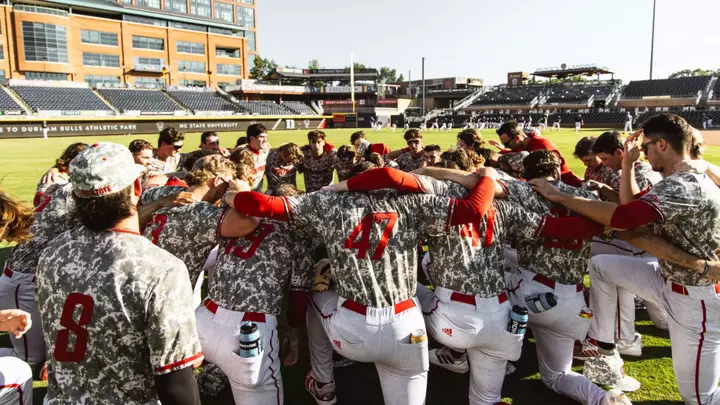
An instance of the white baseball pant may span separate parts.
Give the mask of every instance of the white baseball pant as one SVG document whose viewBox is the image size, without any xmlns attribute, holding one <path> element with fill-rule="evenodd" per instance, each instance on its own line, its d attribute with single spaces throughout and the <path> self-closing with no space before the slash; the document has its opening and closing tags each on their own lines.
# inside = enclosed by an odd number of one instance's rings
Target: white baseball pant
<svg viewBox="0 0 720 405">
<path fill-rule="evenodd" d="M 685 404 L 692 405 L 720 405 L 720 391 L 717 386 L 720 372 L 720 286 L 685 286 L 663 280 L 659 263 L 650 259 L 608 255 L 592 257 L 589 267 L 591 282 L 591 301 L 596 302 L 609 302 L 609 306 L 597 306 L 588 336 L 604 342 L 612 342 L 612 334 L 607 332 L 609 325 L 613 321 L 615 309 L 613 305 L 618 285 L 649 302 L 664 307 L 668 315 L 668 319 L 674 371 L 680 394 Z"/>
<path fill-rule="evenodd" d="M 11 333 L 10 337 L 13 349 L 0 349 L 0 356 L 14 356 L 26 362 L 35 370 L 39 370 L 45 361 L 46 356 L 44 339 L 35 295 L 36 291 L 35 276 L 31 274 L 13 272 L 6 267 L 0 279 L 0 309 L 19 309 L 29 313 L 33 322 L 32 326 L 28 332 L 17 340 Z"/>
<path fill-rule="evenodd" d="M 492 405 L 500 402 L 502 386 L 504 381 L 507 362 L 519 360 L 521 353 L 524 334 L 520 335 L 512 334 L 506 331 L 511 307 L 506 291 L 492 298 L 481 298 L 459 293 L 442 287 L 437 287 L 434 293 L 418 283 L 417 295 L 422 307 L 429 333 L 441 344 L 459 351 L 466 350 L 470 366 L 470 378 L 469 401 L 470 405 Z"/>
<path fill-rule="evenodd" d="M 539 125 L 539 128 L 541 132 L 545 131 L 547 126 L 547 124 L 543 122 L 542 121 Z"/>
<path fill-rule="evenodd" d="M 560 129 L 560 123 L 556 122 L 554 123 L 553 124 L 553 128 L 552 126 L 551 131 L 557 128 L 558 132 Z"/>
<path fill-rule="evenodd" d="M 623 132 L 627 131 L 631 132 L 633 131 L 632 126 L 632 122 L 628 121 L 626 121 L 624 127 Z"/>
<path fill-rule="evenodd" d="M 312 307 L 308 309 L 307 323 L 312 373 L 315 379 L 322 383 L 333 382 L 332 350 L 351 360 L 374 363 L 378 372 L 385 404 L 390 405 L 424 405 L 427 383 L 427 373 L 429 366 L 427 340 L 420 343 L 410 343 L 410 335 L 417 330 L 425 330 L 424 320 L 418 302 L 415 298 L 384 308 L 361 307 L 366 311 L 366 315 L 356 312 L 358 304 L 340 297 L 334 290 L 312 294 L 310 302 Z"/>
<path fill-rule="evenodd" d="M 581 123 L 577 122 L 576 121 L 575 126 L 576 134 L 581 128 Z"/>
<path fill-rule="evenodd" d="M 32 404 L 33 389 L 32 385 L 33 381 L 32 375 L 32 371 L 28 364 L 15 357 L 0 357 L 0 404 L 4 405 L 27 404 Z"/>
<path fill-rule="evenodd" d="M 617 311 L 615 326 L 616 340 L 633 340 L 635 335 L 635 308 L 634 295 L 621 288 L 618 288 Z M 657 259 L 638 248 L 624 241 L 618 239 L 614 239 L 609 242 L 595 236 L 592 240 L 592 256 L 604 254 L 619 255 L 630 257 L 639 257 L 657 260 Z M 658 306 L 651 302 L 646 302 L 645 305 L 649 316 L 657 329 L 668 330 L 667 314 L 662 306 Z M 594 304 L 590 303 L 591 308 L 596 305 L 603 305 L 603 303 Z"/>
<path fill-rule="evenodd" d="M 276 317 L 274 315 L 232 311 L 219 307 L 207 297 L 195 312 L 199 338 L 206 360 L 218 366 L 229 379 L 235 403 L 239 405 L 279 405 L 283 403 L 283 385 L 280 371 L 279 346 Z M 251 358 L 244 358 L 238 355 L 240 328 L 243 321 L 251 321 L 259 327 L 261 354 Z"/>
<path fill-rule="evenodd" d="M 536 341 L 539 370 L 543 383 L 555 392 L 569 397 L 585 405 L 603 405 L 606 392 L 582 375 L 572 371 L 573 349 L 576 340 L 581 340 L 586 337 L 590 323 L 589 319 L 582 318 L 580 314 L 585 304 L 582 285 L 567 285 L 555 283 L 544 277 L 522 268 L 517 272 L 512 273 L 506 282 L 514 303 L 524 306 L 525 299 L 543 293 L 551 292 L 556 296 L 557 305 L 548 311 L 538 314 L 530 312 L 529 323 Z M 555 284 L 553 288 L 545 284 Z"/>
</svg>

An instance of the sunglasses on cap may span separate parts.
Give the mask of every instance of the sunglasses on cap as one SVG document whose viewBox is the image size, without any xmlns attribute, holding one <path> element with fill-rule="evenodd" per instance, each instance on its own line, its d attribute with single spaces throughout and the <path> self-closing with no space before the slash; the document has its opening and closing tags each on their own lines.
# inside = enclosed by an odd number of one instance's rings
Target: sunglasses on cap
<svg viewBox="0 0 720 405">
<path fill-rule="evenodd" d="M 183 146 L 183 144 L 172 144 L 173 147 L 176 151 L 181 149 Z"/>
</svg>

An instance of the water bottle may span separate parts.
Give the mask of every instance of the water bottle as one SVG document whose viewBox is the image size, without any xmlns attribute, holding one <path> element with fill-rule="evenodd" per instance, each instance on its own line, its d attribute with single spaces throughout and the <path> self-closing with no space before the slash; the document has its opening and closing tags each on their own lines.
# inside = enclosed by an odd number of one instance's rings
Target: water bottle
<svg viewBox="0 0 720 405">
<path fill-rule="evenodd" d="M 555 297 L 552 293 L 548 292 L 531 297 L 526 298 L 526 305 L 530 312 L 538 314 L 545 312 L 551 309 L 557 305 L 557 302 Z"/>
<path fill-rule="evenodd" d="M 527 309 L 517 305 L 512 308 L 510 315 L 508 323 L 507 331 L 512 334 L 521 335 L 526 332 L 527 325 L 529 318 Z"/>
<path fill-rule="evenodd" d="M 255 323 L 247 321 L 241 324 L 239 339 L 239 345 L 238 356 L 245 358 L 249 358 L 257 356 L 260 354 L 259 331 L 257 326 Z"/>
</svg>

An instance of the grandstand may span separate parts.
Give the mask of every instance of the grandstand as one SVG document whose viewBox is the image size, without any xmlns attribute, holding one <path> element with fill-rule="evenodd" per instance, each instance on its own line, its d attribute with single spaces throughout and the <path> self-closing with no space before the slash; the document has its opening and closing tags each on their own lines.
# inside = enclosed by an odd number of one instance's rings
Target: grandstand
<svg viewBox="0 0 720 405">
<path fill-rule="evenodd" d="M 122 113 L 129 113 L 136 112 L 141 114 L 172 115 L 186 112 L 181 106 L 171 99 L 163 92 L 159 90 L 147 89 L 104 88 L 98 88 L 97 92 Z"/>
<path fill-rule="evenodd" d="M 92 112 L 99 112 L 113 115 L 114 111 L 88 87 L 52 87 L 28 85 L 10 86 L 11 91 L 15 92 L 33 111 L 37 113 L 49 111 L 74 112 L 78 113 L 83 112 L 87 115 L 92 115 Z"/>
<path fill-rule="evenodd" d="M 198 114 L 219 113 L 222 115 L 231 115 L 237 113 L 243 113 L 248 110 L 241 106 L 233 103 L 227 100 L 217 93 L 209 89 L 198 89 L 186 90 L 176 89 L 172 90 L 170 89 L 166 92 L 179 103 L 194 113 Z"/>
<path fill-rule="evenodd" d="M 4 115 L 17 115 L 25 113 L 24 109 L 8 94 L 6 89 L 0 89 L 0 112 Z"/>
</svg>

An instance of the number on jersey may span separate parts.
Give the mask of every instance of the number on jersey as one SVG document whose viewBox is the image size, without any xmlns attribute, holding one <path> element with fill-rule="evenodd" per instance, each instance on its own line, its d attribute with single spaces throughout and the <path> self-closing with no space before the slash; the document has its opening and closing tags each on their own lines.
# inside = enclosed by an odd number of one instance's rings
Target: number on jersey
<svg viewBox="0 0 720 405">
<path fill-rule="evenodd" d="M 253 233 L 242 238 L 235 239 L 227 245 L 224 254 L 229 254 L 231 250 L 237 243 L 240 239 L 251 242 L 251 246 L 247 247 L 239 244 L 231 253 L 235 256 L 244 259 L 248 259 L 252 257 L 264 239 L 274 230 L 274 225 L 266 223 L 261 223 Z"/>
<path fill-rule="evenodd" d="M 370 244 L 370 233 L 373 227 L 373 223 L 381 223 L 386 220 L 385 228 L 378 244 L 370 258 L 372 260 L 379 260 L 382 256 L 387 245 L 392 235 L 392 232 L 397 220 L 398 216 L 397 212 L 381 212 L 379 213 L 370 213 L 365 216 L 358 225 L 355 226 L 350 235 L 346 240 L 344 245 L 346 249 L 357 249 L 356 257 L 361 259 L 365 258 L 368 250 L 372 248 Z"/>
<path fill-rule="evenodd" d="M 60 362 L 80 362 L 85 358 L 88 342 L 88 332 L 84 327 L 90 323 L 94 309 L 94 299 L 90 296 L 77 293 L 74 293 L 69 295 L 65 302 L 61 316 L 60 325 L 65 328 L 58 331 L 56 338 L 56 343 L 54 351 L 54 358 Z M 70 331 L 75 335 L 75 343 L 71 350 L 68 346 L 70 339 Z M 81 308 L 78 321 L 74 321 L 74 313 L 79 305 Z"/>
<path fill-rule="evenodd" d="M 157 245 L 159 240 L 160 233 L 161 233 L 168 219 L 167 215 L 163 214 L 159 214 L 154 217 L 152 222 L 150 226 L 154 228 L 151 232 L 152 240 L 151 240 L 153 244 Z"/>
</svg>

